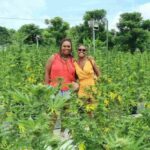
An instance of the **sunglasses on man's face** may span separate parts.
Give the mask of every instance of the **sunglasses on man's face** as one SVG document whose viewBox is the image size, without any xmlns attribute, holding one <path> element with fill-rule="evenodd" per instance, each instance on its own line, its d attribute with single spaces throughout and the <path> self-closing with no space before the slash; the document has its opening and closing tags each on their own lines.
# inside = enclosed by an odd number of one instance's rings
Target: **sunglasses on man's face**
<svg viewBox="0 0 150 150">
<path fill-rule="evenodd" d="M 81 52 L 86 52 L 86 49 L 83 49 L 79 48 L 78 51 L 80 52 L 83 51 Z"/>
</svg>

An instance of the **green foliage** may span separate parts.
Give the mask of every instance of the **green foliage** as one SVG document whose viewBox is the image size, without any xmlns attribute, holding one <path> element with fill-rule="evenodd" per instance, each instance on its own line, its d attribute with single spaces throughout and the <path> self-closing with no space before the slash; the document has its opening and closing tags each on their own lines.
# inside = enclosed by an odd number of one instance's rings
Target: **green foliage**
<svg viewBox="0 0 150 150">
<path fill-rule="evenodd" d="M 99 20 L 103 19 L 106 15 L 106 11 L 103 9 L 96 9 L 98 10 L 94 10 L 85 12 L 85 14 L 83 18 L 85 22 L 86 22 L 91 19 Z"/>
<path fill-rule="evenodd" d="M 5 45 L 11 42 L 10 36 L 11 37 L 8 29 L 4 27 L 1 27 L 0 25 L 0 45 Z"/>
<path fill-rule="evenodd" d="M 29 86 L 21 87 L 20 91 L 16 90 L 7 92 L 7 96 L 3 97 L 1 97 L 1 101 L 0 105 L 2 109 L 1 110 L 0 114 L 1 112 L 0 125 L 1 123 L 0 134 L 1 143 L 0 148 L 4 149 L 9 145 L 10 150 L 11 149 L 44 149 L 45 146 L 55 146 L 58 144 L 59 140 L 55 141 L 55 145 L 54 142 L 54 138 L 52 134 L 51 126 L 53 123 L 53 114 L 56 113 L 60 112 L 61 110 L 64 106 L 66 102 L 66 98 L 61 96 L 58 92 L 58 90 L 50 87 L 47 87 L 41 84 L 37 85 Z"/>
<path fill-rule="evenodd" d="M 126 53 L 114 51 L 105 51 L 96 49 L 95 60 L 100 67 L 102 72 L 102 76 L 99 80 L 96 86 L 97 90 L 92 93 L 93 97 L 98 104 L 96 108 L 94 105 L 88 105 L 74 94 L 69 98 L 60 96 L 57 89 L 42 85 L 44 76 L 44 69 L 46 61 L 50 55 L 56 51 L 56 47 L 52 47 L 49 49 L 42 47 L 38 49 L 34 47 L 12 45 L 5 51 L 0 52 L 1 56 L 0 60 L 1 66 L 0 70 L 1 74 L 0 87 L 1 92 L 0 97 L 0 149 L 5 150 L 10 149 L 14 150 L 27 149 L 46 149 L 49 145 L 55 149 L 59 149 L 63 143 L 53 135 L 52 131 L 57 117 L 61 114 L 62 122 L 62 127 L 69 129 L 73 141 L 70 143 L 77 147 L 88 150 L 93 149 L 97 150 L 102 149 L 123 149 L 121 148 L 132 150 L 136 149 L 139 150 L 149 148 L 150 118 L 150 107 L 149 103 L 150 93 L 150 67 L 149 63 L 150 55 L 148 51 L 143 53 L 137 52 L 133 55 Z M 141 115 L 132 115 L 134 106 Z M 93 113 L 93 117 L 88 116 L 91 111 Z M 86 39 L 84 43 L 89 43 Z"/>
<path fill-rule="evenodd" d="M 72 35 L 73 39 L 74 39 L 78 42 L 76 43 L 83 43 L 83 41 L 88 39 L 93 40 L 91 39 L 92 37 L 92 28 L 91 30 L 88 24 L 88 21 L 92 19 L 99 20 L 103 19 L 106 15 L 106 11 L 102 9 L 99 10 L 94 10 L 85 12 L 85 15 L 83 17 L 84 23 L 76 26 L 70 29 L 70 34 Z M 104 28 L 104 24 L 99 24 L 99 31 L 101 32 L 96 33 L 96 38 L 100 40 L 105 41 L 106 37 L 106 35 L 104 31 L 105 30 Z"/>
<path fill-rule="evenodd" d="M 42 45 L 49 46 L 54 44 L 55 42 L 56 44 L 55 37 L 52 37 L 51 32 L 50 34 L 49 29 L 44 29 L 40 32 L 42 32 L 41 35 L 42 33 L 41 37 L 42 35 L 41 43 Z"/>
<path fill-rule="evenodd" d="M 89 27 L 88 21 L 93 20 L 97 21 L 98 25 L 98 30 L 95 31 L 96 48 L 106 50 L 107 40 L 107 29 L 106 25 L 107 25 L 106 21 L 107 17 L 106 14 L 106 10 L 102 9 L 95 9 L 97 10 L 86 11 L 83 17 L 83 23 L 70 28 L 69 23 L 65 21 L 60 17 L 55 17 L 51 19 L 46 19 L 45 22 L 47 28 L 40 29 L 37 25 L 33 24 L 23 25 L 18 31 L 10 30 L 4 27 L 0 27 L 0 45 L 6 45 L 11 43 L 16 44 L 22 44 L 33 45 L 37 44 L 41 46 L 50 46 L 54 45 L 58 47 L 61 40 L 66 37 L 72 38 L 74 50 L 79 43 L 85 43 L 85 40 L 89 42 L 85 45 L 88 45 L 89 49 L 92 49 L 93 45 L 93 32 L 91 27 Z M 132 54 L 136 51 L 140 51 L 142 52 L 150 49 L 150 19 L 144 20 L 143 19 L 140 12 L 134 12 L 130 13 L 124 13 L 120 15 L 118 26 L 117 24 L 119 30 L 117 31 L 114 30 L 108 31 L 108 50 L 116 49 L 120 51 L 130 51 Z M 110 21 L 108 20 L 108 29 L 111 29 L 110 25 Z"/>
<path fill-rule="evenodd" d="M 61 116 L 63 127 L 69 129 L 71 136 L 71 140 L 67 142 L 69 145 L 67 146 L 68 150 L 72 146 L 77 147 L 81 150 L 87 149 L 88 150 L 121 150 L 149 150 L 150 136 L 150 68 L 149 62 L 150 56 L 147 38 L 150 38 L 148 25 L 149 21 L 143 21 L 139 13 L 129 13 L 121 15 L 119 26 L 120 31 L 117 34 L 114 30 L 109 33 L 109 43 L 113 50 L 111 51 L 105 51 L 105 31 L 102 39 L 97 37 L 96 42 L 96 52 L 94 55 L 95 60 L 100 67 L 102 74 L 95 87 L 97 90 L 88 89 L 97 105 L 87 104 L 85 99 L 79 99 L 75 93 L 68 97 L 61 97 L 58 89 L 43 85 L 45 64 L 49 56 L 59 50 L 56 46 L 55 36 L 58 42 L 62 37 L 67 35 L 72 38 L 74 50 L 76 50 L 78 42 L 81 41 L 87 46 L 91 55 L 93 55 L 92 46 L 92 41 L 90 38 L 90 31 L 86 21 L 82 24 L 68 30 L 68 24 L 58 17 L 47 21 L 49 28 L 41 30 L 36 26 L 32 25 L 22 27 L 18 32 L 8 30 L 13 35 L 11 39 L 17 38 L 17 42 L 12 45 L 7 46 L 7 49 L 0 50 L 0 102 L 0 149 L 3 150 L 44 150 L 51 146 L 54 149 L 61 149 L 61 145 L 66 143 L 64 142 L 60 141 L 60 137 L 55 137 L 52 131 L 54 127 L 56 119 Z M 35 33 L 41 34 L 41 41 L 48 46 L 42 47 L 42 45 L 37 49 L 32 38 Z M 91 18 L 100 11 L 87 12 L 87 19 L 91 14 Z M 25 37 L 31 37 L 27 39 L 27 44 L 23 45 Z M 133 56 L 130 52 L 123 53 L 123 51 L 130 51 L 135 51 Z M 143 53 L 134 50 L 138 48 L 144 51 Z M 119 47 L 122 51 L 112 47 Z M 103 11 L 102 16 L 105 17 L 105 12 Z M 136 112 L 140 114 L 135 115 Z"/>
<path fill-rule="evenodd" d="M 147 149 L 150 145 L 148 144 L 144 145 L 143 143 L 144 139 L 143 137 L 145 136 L 139 138 L 138 141 L 132 138 L 127 136 L 128 137 L 120 137 L 122 138 L 118 137 L 119 136 L 115 133 L 112 133 L 114 134 L 108 136 L 106 139 L 107 146 L 106 144 L 105 147 L 106 149 L 117 150 L 140 150 Z"/>
<path fill-rule="evenodd" d="M 140 13 L 134 12 L 132 13 L 126 13 L 122 14 L 120 20 L 118 24 L 118 27 L 120 31 L 118 34 L 117 40 L 120 45 L 122 45 L 122 49 L 124 49 L 126 51 L 130 50 L 133 54 L 137 48 L 141 51 L 144 51 L 145 48 L 147 43 L 148 37 L 148 32 L 142 29 L 142 25 L 141 27 L 142 22 L 142 18 Z"/>
<path fill-rule="evenodd" d="M 55 37 L 56 43 L 57 44 L 59 44 L 62 39 L 66 37 L 66 32 L 69 28 L 69 24 L 67 22 L 63 21 L 64 20 L 60 17 L 56 17 L 50 20 L 46 20 L 46 24 L 50 25 L 49 26 L 49 32 L 51 33 L 51 37 Z"/>
<path fill-rule="evenodd" d="M 26 24 L 28 25 L 23 25 L 18 31 L 19 35 L 18 35 L 20 39 L 18 40 L 22 40 L 23 43 L 28 44 L 35 44 L 36 42 L 36 36 L 40 36 L 41 35 L 41 31 L 40 31 L 39 27 L 33 24 Z"/>
<path fill-rule="evenodd" d="M 145 30 L 146 30 L 150 31 L 150 19 L 148 20 L 144 20 L 142 24 L 142 28 Z"/>
</svg>

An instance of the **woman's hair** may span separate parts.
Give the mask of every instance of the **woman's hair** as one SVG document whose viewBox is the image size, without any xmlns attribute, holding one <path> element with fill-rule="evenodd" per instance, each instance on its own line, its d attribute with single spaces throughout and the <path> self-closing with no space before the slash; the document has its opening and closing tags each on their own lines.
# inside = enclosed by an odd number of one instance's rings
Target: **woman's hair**
<svg viewBox="0 0 150 150">
<path fill-rule="evenodd" d="M 61 53 L 61 48 L 63 43 L 66 41 L 70 42 L 71 46 L 71 53 L 73 51 L 72 48 L 72 43 L 71 39 L 67 38 L 65 38 L 61 40 L 60 45 L 60 51 Z"/>
<path fill-rule="evenodd" d="M 86 45 L 85 45 L 81 43 L 78 45 L 78 49 L 80 46 L 84 46 L 86 50 L 88 50 Z"/>
</svg>

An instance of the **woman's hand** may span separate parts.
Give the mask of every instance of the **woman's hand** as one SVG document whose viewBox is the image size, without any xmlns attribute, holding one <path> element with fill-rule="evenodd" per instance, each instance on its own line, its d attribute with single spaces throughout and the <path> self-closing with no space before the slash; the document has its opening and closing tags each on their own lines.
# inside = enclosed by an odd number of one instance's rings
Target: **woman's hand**
<svg viewBox="0 0 150 150">
<path fill-rule="evenodd" d="M 76 82 L 72 82 L 72 87 L 73 91 L 78 91 L 79 89 L 79 84 Z"/>
</svg>

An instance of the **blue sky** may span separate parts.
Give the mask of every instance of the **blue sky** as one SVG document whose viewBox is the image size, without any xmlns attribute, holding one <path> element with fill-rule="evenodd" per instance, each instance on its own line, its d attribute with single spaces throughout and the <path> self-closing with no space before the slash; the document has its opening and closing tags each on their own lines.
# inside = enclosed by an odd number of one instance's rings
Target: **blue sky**
<svg viewBox="0 0 150 150">
<path fill-rule="evenodd" d="M 60 16 L 72 26 L 82 23 L 83 16 L 87 10 L 88 11 L 98 9 L 105 9 L 107 12 L 107 17 L 109 21 L 109 29 L 116 28 L 116 23 L 118 22 L 120 14 L 124 13 L 125 12 L 131 12 L 136 11 L 141 12 L 144 19 L 150 19 L 150 0 L 96 0 L 0 0 L 0 26 L 4 26 L 8 28 L 12 28 L 17 29 L 22 25 L 24 24 L 35 23 L 35 24 L 40 26 L 41 28 L 46 27 L 43 20 L 47 18 L 51 19 L 57 16 Z M 25 20 L 5 19 L 8 18 L 19 18 L 34 19 L 38 19 L 36 20 Z"/>
</svg>

